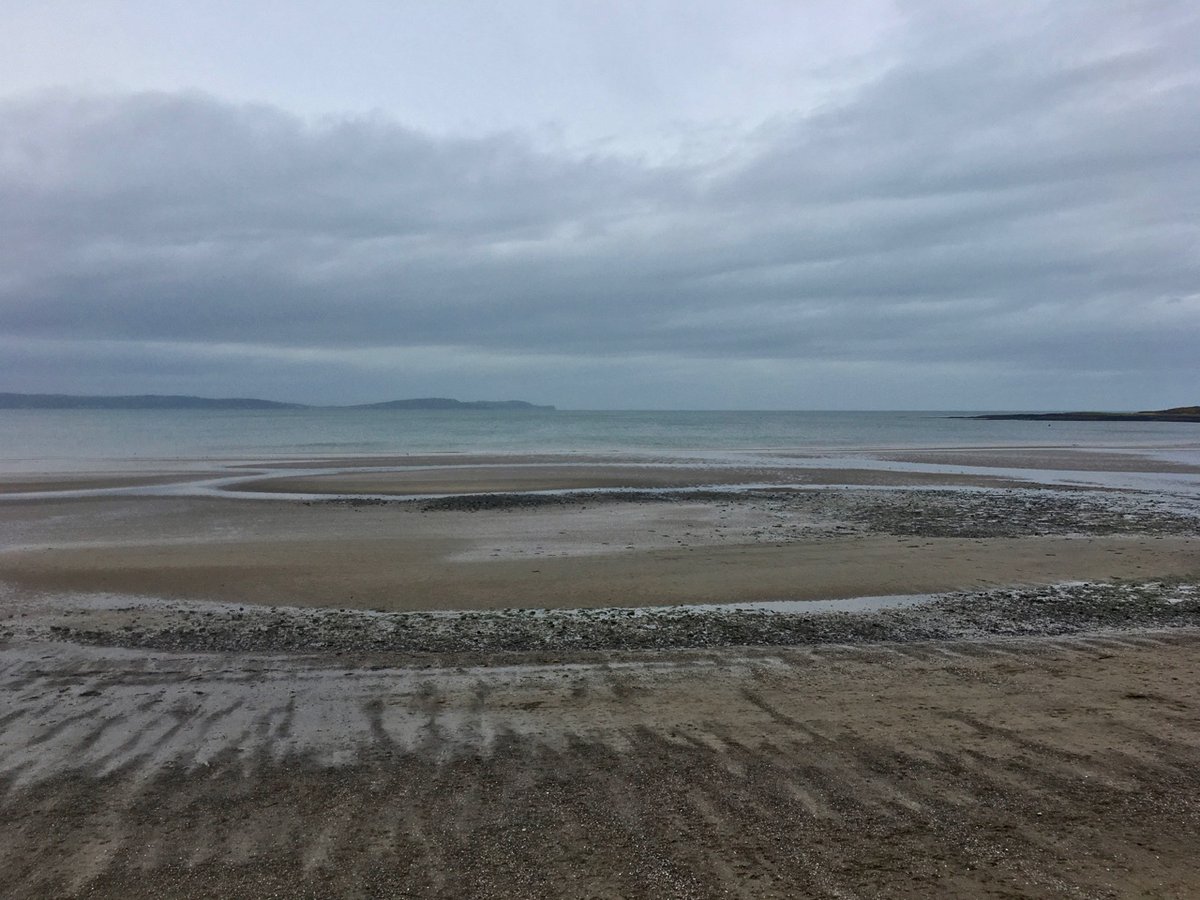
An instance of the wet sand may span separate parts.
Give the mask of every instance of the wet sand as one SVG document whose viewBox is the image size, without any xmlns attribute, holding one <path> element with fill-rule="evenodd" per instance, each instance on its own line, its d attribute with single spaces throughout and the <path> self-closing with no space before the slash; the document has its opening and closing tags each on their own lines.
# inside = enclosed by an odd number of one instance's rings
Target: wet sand
<svg viewBox="0 0 1200 900">
<path fill-rule="evenodd" d="M 94 591 L 257 604 L 405 610 L 631 606 L 789 599 L 812 599 L 914 593 L 1072 580 L 1200 575 L 1200 538 L 1106 537 L 1089 538 L 929 539 L 858 537 L 753 546 L 690 545 L 661 550 L 616 550 L 610 555 L 539 552 L 531 547 L 517 558 L 479 558 L 488 548 L 451 539 L 353 537 L 336 540 L 289 540 L 36 550 L 6 555 L 0 565 L 1 580 L 35 591 Z"/>
<path fill-rule="evenodd" d="M 7 896 L 207 897 L 212 896 L 522 898 L 587 897 L 1194 897 L 1200 760 L 1200 636 L 1180 634 L 820 649 L 659 654 L 645 659 L 497 668 L 412 669 L 385 659 L 346 665 L 324 658 L 168 654 L 53 647 L 6 651 L 0 659 L 0 685 L 9 699 L 0 745 L 6 792 L 0 818 L 0 864 Z"/>
<path fill-rule="evenodd" d="M 516 466 L 495 464 L 484 466 L 422 467 L 407 471 L 364 472 L 356 471 L 239 481 L 228 489 L 241 493 L 342 494 L 411 496 L 491 492 L 555 491 L 601 489 L 652 489 L 769 484 L 906 486 L 927 485 L 1015 486 L 1026 483 L 1018 479 L 972 474 L 909 472 L 846 468 L 820 468 L 776 467 L 738 468 L 595 465 L 564 465 L 547 464 Z"/>
<path fill-rule="evenodd" d="M 214 477 L 217 473 L 188 473 L 141 475 L 123 473 L 76 475 L 48 474 L 30 475 L 0 474 L 0 494 L 67 492 L 74 491 L 100 490 L 181 484 L 207 477 Z"/>
<path fill-rule="evenodd" d="M 1096 450 L 1040 445 L 1017 447 L 882 448 L 875 450 L 788 451 L 784 450 L 744 451 L 735 455 L 756 457 L 760 462 L 759 468 L 771 468 L 781 460 L 802 461 L 869 459 L 928 463 L 952 467 L 965 466 L 1083 471 L 1200 473 L 1200 464 L 1166 458 L 1178 453 L 1195 458 L 1197 447 L 1189 446 L 1154 451 L 1135 447 Z M 710 459 L 716 452 L 681 454 L 668 458 L 649 452 L 637 454 L 524 454 L 519 456 L 496 454 L 421 454 L 386 456 L 314 457 L 301 460 L 272 460 L 266 465 L 277 470 L 326 468 L 349 469 L 374 469 L 408 467 L 502 467 L 514 464 L 546 466 L 599 467 L 621 466 L 636 456 L 641 466 L 663 465 L 669 461 L 686 461 L 696 468 L 722 469 Z M 244 463 L 231 466 L 234 470 L 262 468 L 264 463 Z"/>
<path fill-rule="evenodd" d="M 50 496 L 0 503 L 0 788 L 0 896 L 734 897 L 1191 896 L 1200 878 L 1193 851 L 1200 820 L 1200 515 L 1185 483 L 1178 492 L 1041 488 L 954 466 L 1015 467 L 1016 450 L 984 456 L 939 450 L 946 473 L 810 467 L 645 465 L 437 457 L 408 472 L 377 471 L 379 461 L 320 476 L 248 468 L 232 487 L 264 495 L 175 493 L 178 483 L 127 496 Z M 626 607 L 955 591 L 972 592 L 913 613 L 750 619 L 703 613 L 515 613 L 501 609 Z M 1087 471 L 1075 452 L 1024 458 Z M 387 501 L 321 499 L 325 492 L 397 495 Z M 464 618 L 406 612 L 478 609 Z M 304 502 L 267 495 L 300 490 L 314 496 Z M 678 491 L 719 482 L 728 492 Z M 1118 453 L 1099 466 L 1128 465 Z"/>
<path fill-rule="evenodd" d="M 29 591 L 97 591 L 245 603 L 403 610 L 623 606 L 843 597 L 968 589 L 1008 584 L 1200 574 L 1200 539 L 1194 521 L 1132 498 L 1097 499 L 1090 493 L 1024 491 L 977 495 L 950 491 L 875 492 L 833 489 L 813 492 L 774 491 L 727 495 L 617 499 L 594 494 L 561 498 L 549 506 L 432 510 L 418 503 L 371 504 L 256 502 L 203 498 L 95 498 L 10 506 L 0 579 Z"/>
<path fill-rule="evenodd" d="M 966 448 L 951 450 L 919 450 L 882 452 L 871 456 L 884 460 L 930 464 L 944 466 L 1053 470 L 1067 470 L 1087 472 L 1125 472 L 1195 474 L 1200 473 L 1200 464 L 1162 458 L 1148 453 L 1131 450 L 1123 452 L 1102 452 L 1057 448 L 1033 448 Z M 1195 451 L 1191 450 L 1188 455 L 1195 456 Z"/>
<path fill-rule="evenodd" d="M 608 488 L 665 488 L 717 484 L 732 485 L 761 483 L 776 477 L 794 481 L 802 480 L 798 472 L 746 469 L 712 468 L 675 468 L 647 466 L 530 464 L 521 465 L 467 465 L 419 467 L 404 471 L 355 471 L 326 475 L 281 477 L 241 482 L 235 488 L 244 492 L 323 493 L 419 495 L 458 493 L 533 491 Z"/>
</svg>

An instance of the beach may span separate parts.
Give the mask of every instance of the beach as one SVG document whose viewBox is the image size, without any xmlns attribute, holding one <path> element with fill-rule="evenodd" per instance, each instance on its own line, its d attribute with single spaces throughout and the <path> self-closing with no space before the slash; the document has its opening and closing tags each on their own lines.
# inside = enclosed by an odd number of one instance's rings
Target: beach
<svg viewBox="0 0 1200 900">
<path fill-rule="evenodd" d="M 235 3 L 77 0 L 6 4 L 0 54 L 0 900 L 1020 900 L 1200 900 L 1200 2 L 1131 2 L 391 3 L 374 0 Z"/>
<path fill-rule="evenodd" d="M 192 459 L 55 472 L 14 471 L 0 478 L 0 682 L 8 699 L 0 735 L 0 776 L 5 784 L 0 860 L 9 896 L 331 896 L 552 897 L 1187 896 L 1194 892 L 1200 751 L 1200 466 L 1187 451 L 1009 445 L 881 448 L 869 451 L 431 453 Z"/>
</svg>

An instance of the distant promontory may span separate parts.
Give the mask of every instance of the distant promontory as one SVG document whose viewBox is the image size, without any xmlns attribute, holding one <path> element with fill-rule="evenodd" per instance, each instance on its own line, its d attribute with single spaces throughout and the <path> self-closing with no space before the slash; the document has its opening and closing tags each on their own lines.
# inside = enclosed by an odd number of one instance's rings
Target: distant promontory
<svg viewBox="0 0 1200 900">
<path fill-rule="evenodd" d="M 1093 411 L 1042 413 L 997 413 L 971 416 L 966 418 L 986 420 L 1070 421 L 1127 421 L 1192 422 L 1200 423 L 1200 406 L 1189 406 L 1161 410 L 1132 412 L 1099 412 Z"/>
<path fill-rule="evenodd" d="M 554 406 L 538 405 L 518 400 L 490 401 L 462 401 L 446 398 L 427 398 L 405 399 L 376 403 L 327 407 L 250 398 L 209 398 L 185 395 L 81 395 L 0 393 L 0 409 L 31 409 L 186 410 L 294 410 L 328 408 L 398 410 L 555 410 Z"/>
</svg>

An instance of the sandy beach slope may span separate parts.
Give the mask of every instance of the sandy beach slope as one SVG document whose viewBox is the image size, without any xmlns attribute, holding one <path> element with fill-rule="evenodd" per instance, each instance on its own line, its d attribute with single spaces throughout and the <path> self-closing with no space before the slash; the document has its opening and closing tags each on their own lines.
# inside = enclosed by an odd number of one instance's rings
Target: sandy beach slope
<svg viewBox="0 0 1200 900">
<path fill-rule="evenodd" d="M 1133 455 L 1007 450 L 882 453 L 849 460 L 778 458 L 734 465 L 656 460 L 456 457 L 195 466 L 195 472 L 12 477 L 0 490 L 0 883 L 0 896 L 731 897 L 1191 896 L 1200 877 L 1194 859 L 1200 764 L 1200 492 L 1188 464 Z M 935 593 L 902 606 L 794 606 L 769 612 L 736 604 Z"/>
<path fill-rule="evenodd" d="M 413 669 L 383 658 L 339 662 L 313 657 L 156 654 L 50 646 L 4 653 L 0 684 L 10 699 L 0 740 L 7 790 L 0 819 L 0 863 L 7 896 L 572 897 L 1193 897 L 1200 765 L 1200 636 L 1188 634 L 686 654 L 547 665 Z"/>
</svg>

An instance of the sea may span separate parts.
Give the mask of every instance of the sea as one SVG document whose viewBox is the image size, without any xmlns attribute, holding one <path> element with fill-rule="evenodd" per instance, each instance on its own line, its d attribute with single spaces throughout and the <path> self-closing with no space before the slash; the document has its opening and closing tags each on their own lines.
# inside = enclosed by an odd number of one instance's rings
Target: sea
<svg viewBox="0 0 1200 900">
<path fill-rule="evenodd" d="M 530 453 L 687 455 L 796 451 L 817 453 L 915 448 L 1059 446 L 1087 449 L 1127 448 L 1182 452 L 1187 458 L 1200 451 L 1200 426 L 1187 423 L 994 421 L 965 418 L 981 411 L 670 411 L 470 410 L 456 411 L 328 409 L 284 410 L 0 410 L 0 470 L 7 472 L 113 471 L 212 461 L 222 462 L 443 453 L 526 454 Z"/>
</svg>

